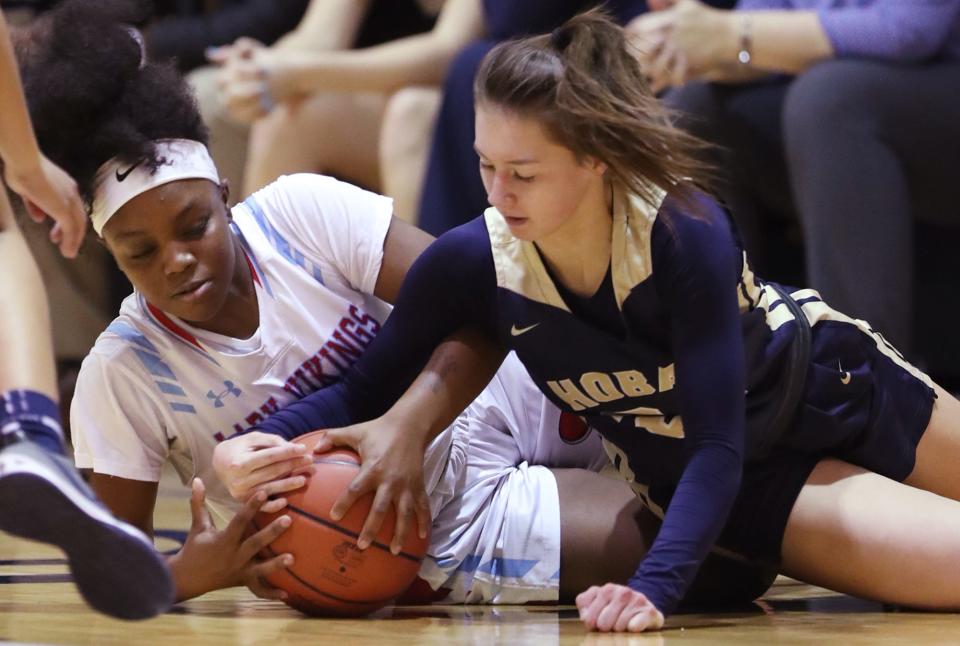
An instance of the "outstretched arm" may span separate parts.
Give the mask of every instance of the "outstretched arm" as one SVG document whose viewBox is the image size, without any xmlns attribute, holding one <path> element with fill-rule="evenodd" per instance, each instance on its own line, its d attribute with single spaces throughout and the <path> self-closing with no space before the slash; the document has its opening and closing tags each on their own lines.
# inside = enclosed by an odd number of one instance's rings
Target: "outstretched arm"
<svg viewBox="0 0 960 646">
<path fill-rule="evenodd" d="M 393 313 L 372 344 L 344 380 L 293 403 L 262 422 L 256 429 L 261 432 L 220 443 L 214 456 L 217 473 L 229 488 L 232 481 L 243 480 L 251 488 L 241 492 L 233 490 L 235 496 L 258 490 L 264 481 L 253 483 L 248 476 L 251 470 L 262 467 L 246 445 L 261 441 L 264 432 L 291 440 L 318 428 L 336 428 L 381 417 L 358 428 L 329 432 L 331 441 L 346 443 L 359 448 L 364 459 L 364 471 L 335 509 L 344 511 L 355 498 L 378 484 L 379 498 L 369 527 L 377 526 L 390 502 L 411 492 L 399 515 L 406 518 L 416 499 L 417 515 L 423 520 L 422 448 L 464 408 L 487 383 L 504 355 L 493 334 L 495 279 L 483 222 L 476 221 L 440 239 L 415 263 L 403 285 Z M 267 484 L 269 494 L 297 487 L 297 480 Z M 290 445 L 288 455 L 274 449 L 277 460 L 288 460 L 292 470 L 298 450 Z M 479 332 L 457 331 L 473 325 Z M 372 533 L 365 526 L 364 537 Z"/>
<path fill-rule="evenodd" d="M 4 355 L 0 368 L 0 393 L 15 389 L 34 390 L 53 400 L 58 397 L 46 293 L 38 269 L 18 227 L 6 191 L 0 185 L 0 259 L 3 263 L 0 280 L 4 311 L 0 317 L 0 342 Z M 45 160 L 37 148 L 4 19 L 0 13 L 0 116 L 0 155 L 3 159 L 7 178 L 27 198 L 42 200 L 43 206 L 64 223 L 60 229 L 61 248 L 66 255 L 74 255 L 80 243 L 86 220 L 75 185 L 65 173 Z M 58 186 L 48 180 L 51 176 L 63 181 Z"/>
<path fill-rule="evenodd" d="M 86 229 L 86 215 L 74 181 L 61 169 L 46 158 L 39 150 L 28 112 L 5 19 L 0 13 L 0 153 L 4 166 L 4 177 L 7 185 L 23 198 L 33 219 L 41 223 L 48 214 L 56 222 L 50 234 L 51 241 L 59 245 L 64 256 L 72 257 L 76 255 Z M 10 218 L 3 216 L 6 221 L 0 225 L 0 230 L 11 228 Z"/>
<path fill-rule="evenodd" d="M 739 254 L 724 215 L 716 204 L 703 199 L 699 206 L 711 217 L 702 219 L 681 213 L 674 198 L 662 208 L 671 210 L 670 229 L 659 220 L 653 227 L 654 280 L 658 293 L 671 310 L 671 336 L 684 438 L 685 465 L 652 547 L 628 583 L 628 587 L 610 584 L 586 591 L 578 599 L 582 619 L 591 629 L 623 631 L 657 628 L 680 602 L 725 524 L 740 485 L 745 441 L 745 366 L 741 323 L 736 292 Z"/>
</svg>

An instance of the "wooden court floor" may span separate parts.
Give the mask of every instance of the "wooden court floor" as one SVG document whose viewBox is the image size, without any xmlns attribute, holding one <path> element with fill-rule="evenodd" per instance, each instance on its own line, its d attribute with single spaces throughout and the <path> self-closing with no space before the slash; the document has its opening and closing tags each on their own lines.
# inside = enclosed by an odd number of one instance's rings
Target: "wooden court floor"
<svg viewBox="0 0 960 646">
<path fill-rule="evenodd" d="M 440 606 L 386 608 L 370 618 L 358 620 L 307 619 L 278 602 L 260 601 L 244 589 L 221 591 L 179 605 L 163 616 L 144 622 L 129 623 L 109 619 L 90 610 L 74 590 L 58 551 L 0 534 L 0 642 L 39 644 L 169 645 L 338 644 L 345 646 L 372 644 L 584 644 L 620 645 L 793 644 L 960 644 L 960 615 L 898 611 L 781 578 L 764 598 L 752 606 L 717 614 L 682 614 L 671 618 L 663 632 L 644 635 L 603 635 L 586 633 L 578 622 L 574 607 L 488 607 Z M 156 528 L 181 532 L 190 524 L 187 500 L 180 486 L 163 486 L 157 508 Z M 160 538 L 157 545 L 162 549 L 174 549 L 176 541 Z"/>
</svg>

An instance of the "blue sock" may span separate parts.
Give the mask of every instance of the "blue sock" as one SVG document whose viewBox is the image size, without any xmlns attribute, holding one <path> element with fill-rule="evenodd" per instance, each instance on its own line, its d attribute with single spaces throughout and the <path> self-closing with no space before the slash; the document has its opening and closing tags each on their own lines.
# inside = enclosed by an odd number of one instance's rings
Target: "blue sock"
<svg viewBox="0 0 960 646">
<path fill-rule="evenodd" d="M 58 406 L 51 398 L 39 392 L 22 389 L 16 389 L 0 393 L 0 432 L 5 436 L 10 433 L 22 432 L 27 438 L 56 454 L 63 454 L 63 434 Z"/>
</svg>

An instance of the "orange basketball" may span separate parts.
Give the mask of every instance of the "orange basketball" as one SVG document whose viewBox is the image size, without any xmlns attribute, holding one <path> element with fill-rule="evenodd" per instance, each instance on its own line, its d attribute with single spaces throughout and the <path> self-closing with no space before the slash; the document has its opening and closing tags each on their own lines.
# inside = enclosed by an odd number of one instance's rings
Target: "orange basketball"
<svg viewBox="0 0 960 646">
<path fill-rule="evenodd" d="M 421 539 L 413 527 L 400 554 L 395 556 L 388 549 L 395 525 L 395 513 L 392 508 L 370 547 L 365 550 L 357 549 L 356 541 L 373 501 L 373 493 L 360 498 L 341 521 L 333 521 L 329 514 L 335 500 L 359 471 L 359 456 L 350 449 L 336 449 L 314 457 L 314 471 L 303 488 L 287 494 L 288 506 L 276 514 L 259 513 L 254 520 L 255 528 L 262 528 L 278 516 L 288 514 L 292 520 L 290 527 L 265 549 L 268 557 L 287 552 L 294 556 L 293 567 L 269 575 L 269 584 L 288 592 L 287 604 L 304 613 L 314 615 L 357 615 L 368 614 L 389 603 L 408 588 L 414 580 L 428 546 L 428 539 Z M 316 432 L 297 438 L 311 449 L 317 441 Z"/>
</svg>

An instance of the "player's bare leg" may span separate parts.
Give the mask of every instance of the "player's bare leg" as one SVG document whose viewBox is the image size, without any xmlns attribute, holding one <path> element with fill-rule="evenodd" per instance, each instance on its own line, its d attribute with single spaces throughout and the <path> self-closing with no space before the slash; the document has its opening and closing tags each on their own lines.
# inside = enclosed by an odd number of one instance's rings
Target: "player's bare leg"
<svg viewBox="0 0 960 646">
<path fill-rule="evenodd" d="M 590 586 L 608 583 L 626 583 L 652 544 L 660 527 L 660 521 L 621 479 L 581 469 L 552 469 L 557 481 L 560 502 L 561 534 L 561 563 L 560 600 L 569 602 Z M 687 595 L 687 601 L 699 604 L 729 604 L 750 601 L 759 596 L 769 587 L 776 575 L 769 567 L 737 561 L 724 557 L 709 555 Z"/>
<path fill-rule="evenodd" d="M 560 600 L 570 600 L 592 585 L 601 585 L 608 582 L 625 582 L 648 551 L 659 525 L 658 520 L 622 480 L 581 469 L 551 469 L 557 481 L 560 504 L 561 534 L 561 563 Z"/>
<path fill-rule="evenodd" d="M 885 602 L 931 609 L 960 609 L 960 587 L 956 584 L 960 569 L 960 502 L 892 480 L 838 460 L 827 459 L 817 465 L 797 499 L 788 521 L 782 548 L 784 573 L 801 580 L 842 592 Z"/>
<path fill-rule="evenodd" d="M 937 399 L 934 403 L 933 412 L 927 428 L 917 448 L 916 465 L 905 483 L 960 501 L 960 402 L 952 395 L 936 385 Z"/>
</svg>

